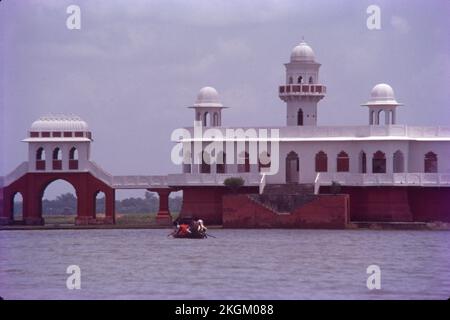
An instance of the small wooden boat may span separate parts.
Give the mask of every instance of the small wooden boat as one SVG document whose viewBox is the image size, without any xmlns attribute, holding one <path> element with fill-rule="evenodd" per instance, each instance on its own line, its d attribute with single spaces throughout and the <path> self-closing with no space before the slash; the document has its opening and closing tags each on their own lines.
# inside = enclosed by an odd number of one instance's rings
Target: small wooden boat
<svg viewBox="0 0 450 320">
<path fill-rule="evenodd" d="M 206 232 L 203 232 L 199 231 L 198 225 L 197 221 L 191 218 L 185 218 L 179 220 L 174 223 L 178 225 L 178 229 L 176 230 L 171 234 L 170 235 L 174 238 L 199 239 L 203 239 L 208 237 L 207 236 Z"/>
<path fill-rule="evenodd" d="M 205 234 L 200 233 L 196 232 L 191 232 L 193 233 L 182 234 L 178 234 L 176 233 L 171 236 L 174 238 L 178 238 L 195 239 L 202 239 L 207 238 L 207 235 Z"/>
</svg>

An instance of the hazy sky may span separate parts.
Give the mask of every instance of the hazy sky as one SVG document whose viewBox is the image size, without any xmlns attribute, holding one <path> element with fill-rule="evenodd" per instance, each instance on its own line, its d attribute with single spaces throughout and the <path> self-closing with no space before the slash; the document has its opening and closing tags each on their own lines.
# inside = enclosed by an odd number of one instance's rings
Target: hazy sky
<svg viewBox="0 0 450 320">
<path fill-rule="evenodd" d="M 170 162 L 170 134 L 174 128 L 193 125 L 193 110 L 185 108 L 194 102 L 198 90 L 205 85 L 214 86 L 219 92 L 222 102 L 229 107 L 223 114 L 223 124 L 229 126 L 285 125 L 285 104 L 277 97 L 277 86 L 284 82 L 284 63 L 288 62 L 291 50 L 304 36 L 315 52 L 317 61 L 321 63 L 320 81 L 328 87 L 327 96 L 319 103 L 318 120 L 320 125 L 339 124 L 368 124 L 368 111 L 359 105 L 367 100 L 371 89 L 376 83 L 387 82 L 394 88 L 397 100 L 405 104 L 398 113 L 398 123 L 433 125 L 450 125 L 450 62 L 449 29 L 450 1 L 359 1 L 242 1 L 129 1 L 2 0 L 0 4 L 0 97 L 2 128 L 0 175 L 8 173 L 27 157 L 26 144 L 21 142 L 33 121 L 42 115 L 50 113 L 75 113 L 87 121 L 93 133 L 92 159 L 113 174 L 164 174 L 180 170 Z M 67 30 L 66 25 L 66 7 L 74 3 L 81 7 L 81 30 Z M 381 30 L 371 31 L 366 26 L 366 9 L 371 3 L 381 7 Z"/>
</svg>

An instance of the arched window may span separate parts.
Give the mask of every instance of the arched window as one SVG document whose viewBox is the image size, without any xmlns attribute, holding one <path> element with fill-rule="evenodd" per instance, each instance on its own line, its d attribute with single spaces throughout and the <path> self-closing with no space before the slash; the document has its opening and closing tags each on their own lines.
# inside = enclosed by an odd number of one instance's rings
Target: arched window
<svg viewBox="0 0 450 320">
<path fill-rule="evenodd" d="M 250 164 L 248 151 L 240 154 L 240 160 L 238 163 L 238 172 L 242 173 L 245 172 L 250 172 Z M 243 162 L 244 163 L 239 163 L 239 162 Z"/>
<path fill-rule="evenodd" d="M 376 124 L 379 125 L 381 124 L 383 120 L 382 119 L 382 114 L 383 110 L 379 110 L 377 114 L 377 119 Z"/>
<path fill-rule="evenodd" d="M 210 155 L 207 152 L 203 151 L 202 154 L 202 163 L 200 168 L 200 172 L 203 173 L 211 173 L 211 167 L 210 163 L 211 163 L 210 159 Z"/>
<path fill-rule="evenodd" d="M 95 216 L 97 216 L 97 214 L 101 217 L 105 217 L 106 209 L 106 196 L 104 192 L 102 191 L 97 191 L 95 194 L 94 204 L 94 208 Z"/>
<path fill-rule="evenodd" d="M 315 157 L 315 171 L 318 172 L 327 172 L 327 155 L 325 152 L 321 151 L 317 153 Z"/>
<path fill-rule="evenodd" d="M 303 126 L 303 113 L 302 109 L 299 109 L 297 115 L 297 125 L 299 126 Z"/>
<path fill-rule="evenodd" d="M 216 161 L 216 173 L 220 173 L 222 174 L 226 173 L 226 154 L 222 151 L 218 153 Z"/>
<path fill-rule="evenodd" d="M 286 183 L 298 183 L 299 181 L 299 158 L 297 154 L 293 151 L 289 152 L 286 158 L 286 164 L 285 162 L 286 168 Z"/>
<path fill-rule="evenodd" d="M 205 127 L 209 126 L 209 118 L 208 120 L 209 113 L 207 112 L 205 112 L 203 116 L 203 126 L 205 126 Z"/>
<path fill-rule="evenodd" d="M 313 84 L 313 78 L 311 75 L 309 78 L 309 84 Z"/>
<path fill-rule="evenodd" d="M 303 83 L 303 79 L 302 76 L 299 76 L 297 80 L 298 85 L 299 84 Z"/>
<path fill-rule="evenodd" d="M 217 112 L 214 113 L 213 121 L 213 125 L 215 126 L 219 126 L 219 117 Z"/>
<path fill-rule="evenodd" d="M 72 147 L 69 152 L 69 170 L 77 170 L 78 168 L 78 150 L 74 147 Z"/>
<path fill-rule="evenodd" d="M 349 157 L 347 153 L 343 151 L 342 151 L 338 154 L 337 159 L 337 172 L 348 172 L 349 170 Z"/>
<path fill-rule="evenodd" d="M 375 153 L 374 153 L 372 161 L 372 172 L 375 173 L 386 173 L 386 160 L 384 152 L 378 151 Z"/>
<path fill-rule="evenodd" d="M 22 221 L 23 219 L 23 206 L 24 202 L 23 200 L 23 196 L 21 192 L 17 192 L 12 196 L 11 201 L 12 201 L 11 206 L 11 211 L 12 209 L 11 216 L 14 221 Z"/>
<path fill-rule="evenodd" d="M 45 170 L 45 150 L 41 147 L 37 149 L 36 154 L 36 170 Z"/>
<path fill-rule="evenodd" d="M 359 157 L 359 172 L 362 173 L 367 173 L 367 160 L 366 153 L 363 151 L 361 151 Z"/>
<path fill-rule="evenodd" d="M 78 160 L 78 152 L 76 148 L 77 147 L 72 147 L 70 150 L 69 155 L 69 159 L 72 160 Z"/>
<path fill-rule="evenodd" d="M 53 159 L 52 164 L 53 170 L 61 170 L 62 168 L 62 153 L 60 148 L 57 147 L 53 150 L 52 161 Z"/>
<path fill-rule="evenodd" d="M 374 125 L 375 124 L 374 120 L 375 121 L 374 117 L 375 113 L 372 109 L 369 114 L 370 120 L 369 118 L 370 125 Z"/>
<path fill-rule="evenodd" d="M 424 172 L 427 173 L 437 173 L 438 171 L 438 162 L 437 155 L 433 152 L 429 152 L 425 155 L 424 162 Z"/>
<path fill-rule="evenodd" d="M 403 173 L 404 171 L 404 158 L 403 153 L 399 150 L 398 150 L 394 153 L 393 158 L 393 172 L 396 173 Z"/>
<path fill-rule="evenodd" d="M 289 77 L 289 81 L 288 84 L 293 84 L 293 78 L 291 77 Z"/>
<path fill-rule="evenodd" d="M 262 169 L 269 169 L 271 165 L 271 163 L 270 154 L 266 151 L 264 151 L 259 154 L 258 162 L 259 170 L 261 173 Z"/>
</svg>

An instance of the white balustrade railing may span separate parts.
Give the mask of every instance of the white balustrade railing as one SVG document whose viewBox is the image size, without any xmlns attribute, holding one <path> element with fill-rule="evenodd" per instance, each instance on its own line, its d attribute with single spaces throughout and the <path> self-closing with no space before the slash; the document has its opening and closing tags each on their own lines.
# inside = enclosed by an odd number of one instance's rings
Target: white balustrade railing
<svg viewBox="0 0 450 320">
<path fill-rule="evenodd" d="M 316 176 L 315 187 L 316 188 L 327 185 L 331 185 L 333 181 L 337 182 L 344 186 L 379 186 L 383 185 L 398 186 L 450 186 L 450 173 L 402 173 L 380 174 L 366 174 L 344 173 L 321 173 Z"/>
</svg>

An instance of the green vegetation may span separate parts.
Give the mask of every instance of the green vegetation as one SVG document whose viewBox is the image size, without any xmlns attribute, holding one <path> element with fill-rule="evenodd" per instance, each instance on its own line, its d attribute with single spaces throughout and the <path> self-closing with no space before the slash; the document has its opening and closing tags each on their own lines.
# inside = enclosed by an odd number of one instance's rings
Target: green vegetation
<svg viewBox="0 0 450 320">
<path fill-rule="evenodd" d="M 224 180 L 224 185 L 226 186 L 234 192 L 235 192 L 241 187 L 244 185 L 245 181 L 242 177 L 231 177 Z"/>
<path fill-rule="evenodd" d="M 336 194 L 340 194 L 341 192 L 341 184 L 335 181 L 332 181 L 331 187 L 330 188 L 331 194 L 336 195 Z"/>
</svg>

